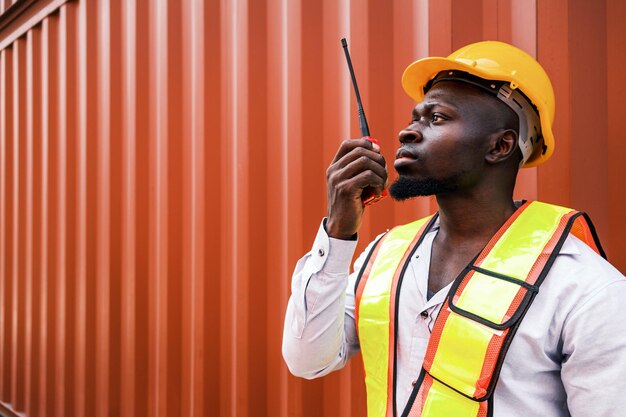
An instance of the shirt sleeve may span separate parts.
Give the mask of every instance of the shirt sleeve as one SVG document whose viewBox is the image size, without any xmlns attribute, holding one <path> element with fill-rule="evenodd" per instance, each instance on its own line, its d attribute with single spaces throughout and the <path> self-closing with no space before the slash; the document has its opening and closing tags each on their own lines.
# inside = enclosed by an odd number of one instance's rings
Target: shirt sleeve
<svg viewBox="0 0 626 417">
<path fill-rule="evenodd" d="M 561 373 L 562 379 L 567 395 L 568 407 L 572 417 L 582 417 L 586 416 L 605 417 L 624 415 L 623 397 L 626 393 L 626 323 L 626 280 L 620 277 L 605 284 L 585 298 L 581 302 L 565 321 L 563 331 L 563 352 L 564 356 Z"/>
<path fill-rule="evenodd" d="M 342 240 L 329 237 L 324 228 L 325 218 L 321 224 L 311 250 L 298 261 L 292 277 L 292 292 L 287 307 L 283 335 L 282 353 L 290 372 L 296 376 L 310 379 L 323 376 L 335 370 L 341 369 L 350 357 L 359 350 L 354 314 L 355 308 L 354 284 L 359 271 L 372 243 L 355 262 L 353 275 L 349 273 L 350 264 L 357 244 L 357 240 Z"/>
</svg>

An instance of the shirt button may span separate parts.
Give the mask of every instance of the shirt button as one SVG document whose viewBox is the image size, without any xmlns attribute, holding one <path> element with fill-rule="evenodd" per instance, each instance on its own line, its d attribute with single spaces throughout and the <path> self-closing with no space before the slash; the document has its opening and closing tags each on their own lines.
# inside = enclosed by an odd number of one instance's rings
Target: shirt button
<svg viewBox="0 0 626 417">
<path fill-rule="evenodd" d="M 425 319 L 429 317 L 429 313 L 427 311 L 423 311 L 420 313 L 421 317 Z"/>
<path fill-rule="evenodd" d="M 325 254 L 325 252 L 323 248 L 320 248 L 318 251 L 318 255 L 321 257 L 323 257 Z"/>
</svg>

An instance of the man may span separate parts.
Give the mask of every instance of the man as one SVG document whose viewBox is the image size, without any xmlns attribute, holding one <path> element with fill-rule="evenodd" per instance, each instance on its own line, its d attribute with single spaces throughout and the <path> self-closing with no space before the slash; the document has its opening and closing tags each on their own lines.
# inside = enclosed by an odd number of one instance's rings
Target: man
<svg viewBox="0 0 626 417">
<path fill-rule="evenodd" d="M 292 373 L 305 378 L 317 378 L 343 367 L 351 356 L 361 349 L 365 368 L 369 417 L 406 415 L 436 417 L 495 416 L 500 417 L 625 416 L 622 397 L 626 392 L 626 279 L 607 262 L 587 216 L 573 210 L 536 202 L 514 202 L 512 196 L 518 169 L 545 163 L 555 147 L 551 130 L 555 101 L 548 76 L 534 59 L 516 48 L 500 42 L 482 42 L 462 48 L 446 58 L 427 58 L 409 65 L 403 77 L 403 89 L 419 103 L 413 110 L 411 122 L 399 134 L 400 145 L 394 165 L 399 177 L 388 190 L 395 200 L 435 194 L 440 209 L 437 215 L 395 228 L 375 240 L 355 262 L 353 275 L 348 272 L 364 210 L 360 194 L 370 186 L 380 195 L 387 182 L 386 165 L 377 145 L 363 138 L 343 142 L 327 172 L 329 210 L 310 252 L 296 264 L 284 330 L 283 355 Z"/>
</svg>

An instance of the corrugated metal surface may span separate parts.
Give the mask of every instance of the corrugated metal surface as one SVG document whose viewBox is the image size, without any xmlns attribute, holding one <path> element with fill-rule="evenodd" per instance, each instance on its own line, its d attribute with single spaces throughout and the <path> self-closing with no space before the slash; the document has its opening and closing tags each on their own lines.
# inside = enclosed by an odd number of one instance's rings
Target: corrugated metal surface
<svg viewBox="0 0 626 417">
<path fill-rule="evenodd" d="M 539 58 L 553 78 L 558 100 L 556 127 L 557 151 L 548 166 L 524 171 L 516 194 L 572 206 L 591 212 L 614 264 L 626 272 L 626 256 L 619 248 L 625 232 L 626 128 L 621 120 L 626 108 L 622 70 L 626 65 L 626 6 L 622 1 L 486 0 L 309 1 L 299 0 L 104 0 L 48 1 L 0 0 L 0 104 L 0 413 L 33 416 L 365 416 L 362 370 L 357 359 L 345 370 L 317 382 L 290 378 L 280 356 L 283 314 L 289 292 L 290 271 L 311 242 L 325 209 L 324 171 L 341 139 L 357 135 L 354 104 L 339 38 L 348 37 L 373 135 L 382 139 L 383 153 L 391 160 L 398 130 L 407 122 L 412 104 L 402 91 L 398 80 L 406 64 L 424 55 L 444 55 L 464 44 L 485 38 L 511 41 Z M 431 211 L 434 202 L 427 199 L 403 204 L 384 201 L 373 207 L 364 222 L 361 245 L 385 228 Z"/>
</svg>

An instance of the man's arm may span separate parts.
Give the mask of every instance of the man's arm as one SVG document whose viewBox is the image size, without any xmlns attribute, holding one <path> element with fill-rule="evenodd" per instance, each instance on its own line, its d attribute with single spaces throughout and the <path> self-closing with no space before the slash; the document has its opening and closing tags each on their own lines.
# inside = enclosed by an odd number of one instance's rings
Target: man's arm
<svg viewBox="0 0 626 417">
<path fill-rule="evenodd" d="M 353 240 L 341 240 L 328 237 L 322 223 L 311 251 L 299 261 L 292 277 L 292 292 L 287 309 L 284 327 L 282 351 L 285 360 L 292 374 L 309 379 L 326 375 L 334 370 L 341 369 L 350 357 L 359 350 L 354 313 L 355 308 L 354 285 L 356 277 L 371 246 L 355 261 L 355 273 L 349 276 L 349 267 L 357 242 Z"/>
<path fill-rule="evenodd" d="M 602 286 L 584 299 L 565 321 L 563 332 L 563 347 L 564 359 L 561 375 L 567 394 L 568 407 L 572 417 L 612 417 L 626 414 L 624 403 L 626 392 L 626 279 L 620 278 Z"/>
<path fill-rule="evenodd" d="M 378 145 L 369 140 L 363 138 L 343 141 L 326 173 L 327 182 L 328 218 L 323 221 L 311 251 L 298 262 L 292 280 L 292 294 L 288 304 L 283 337 L 283 356 L 291 372 L 295 375 L 307 378 L 314 378 L 343 367 L 348 359 L 358 348 L 354 315 L 354 299 L 353 284 L 349 285 L 349 272 L 350 262 L 356 246 L 356 235 L 361 225 L 364 209 L 361 196 L 365 188 L 371 187 L 377 195 L 381 194 L 387 182 L 386 164 Z M 355 271 L 360 270 L 363 254 L 355 264 Z"/>
</svg>

